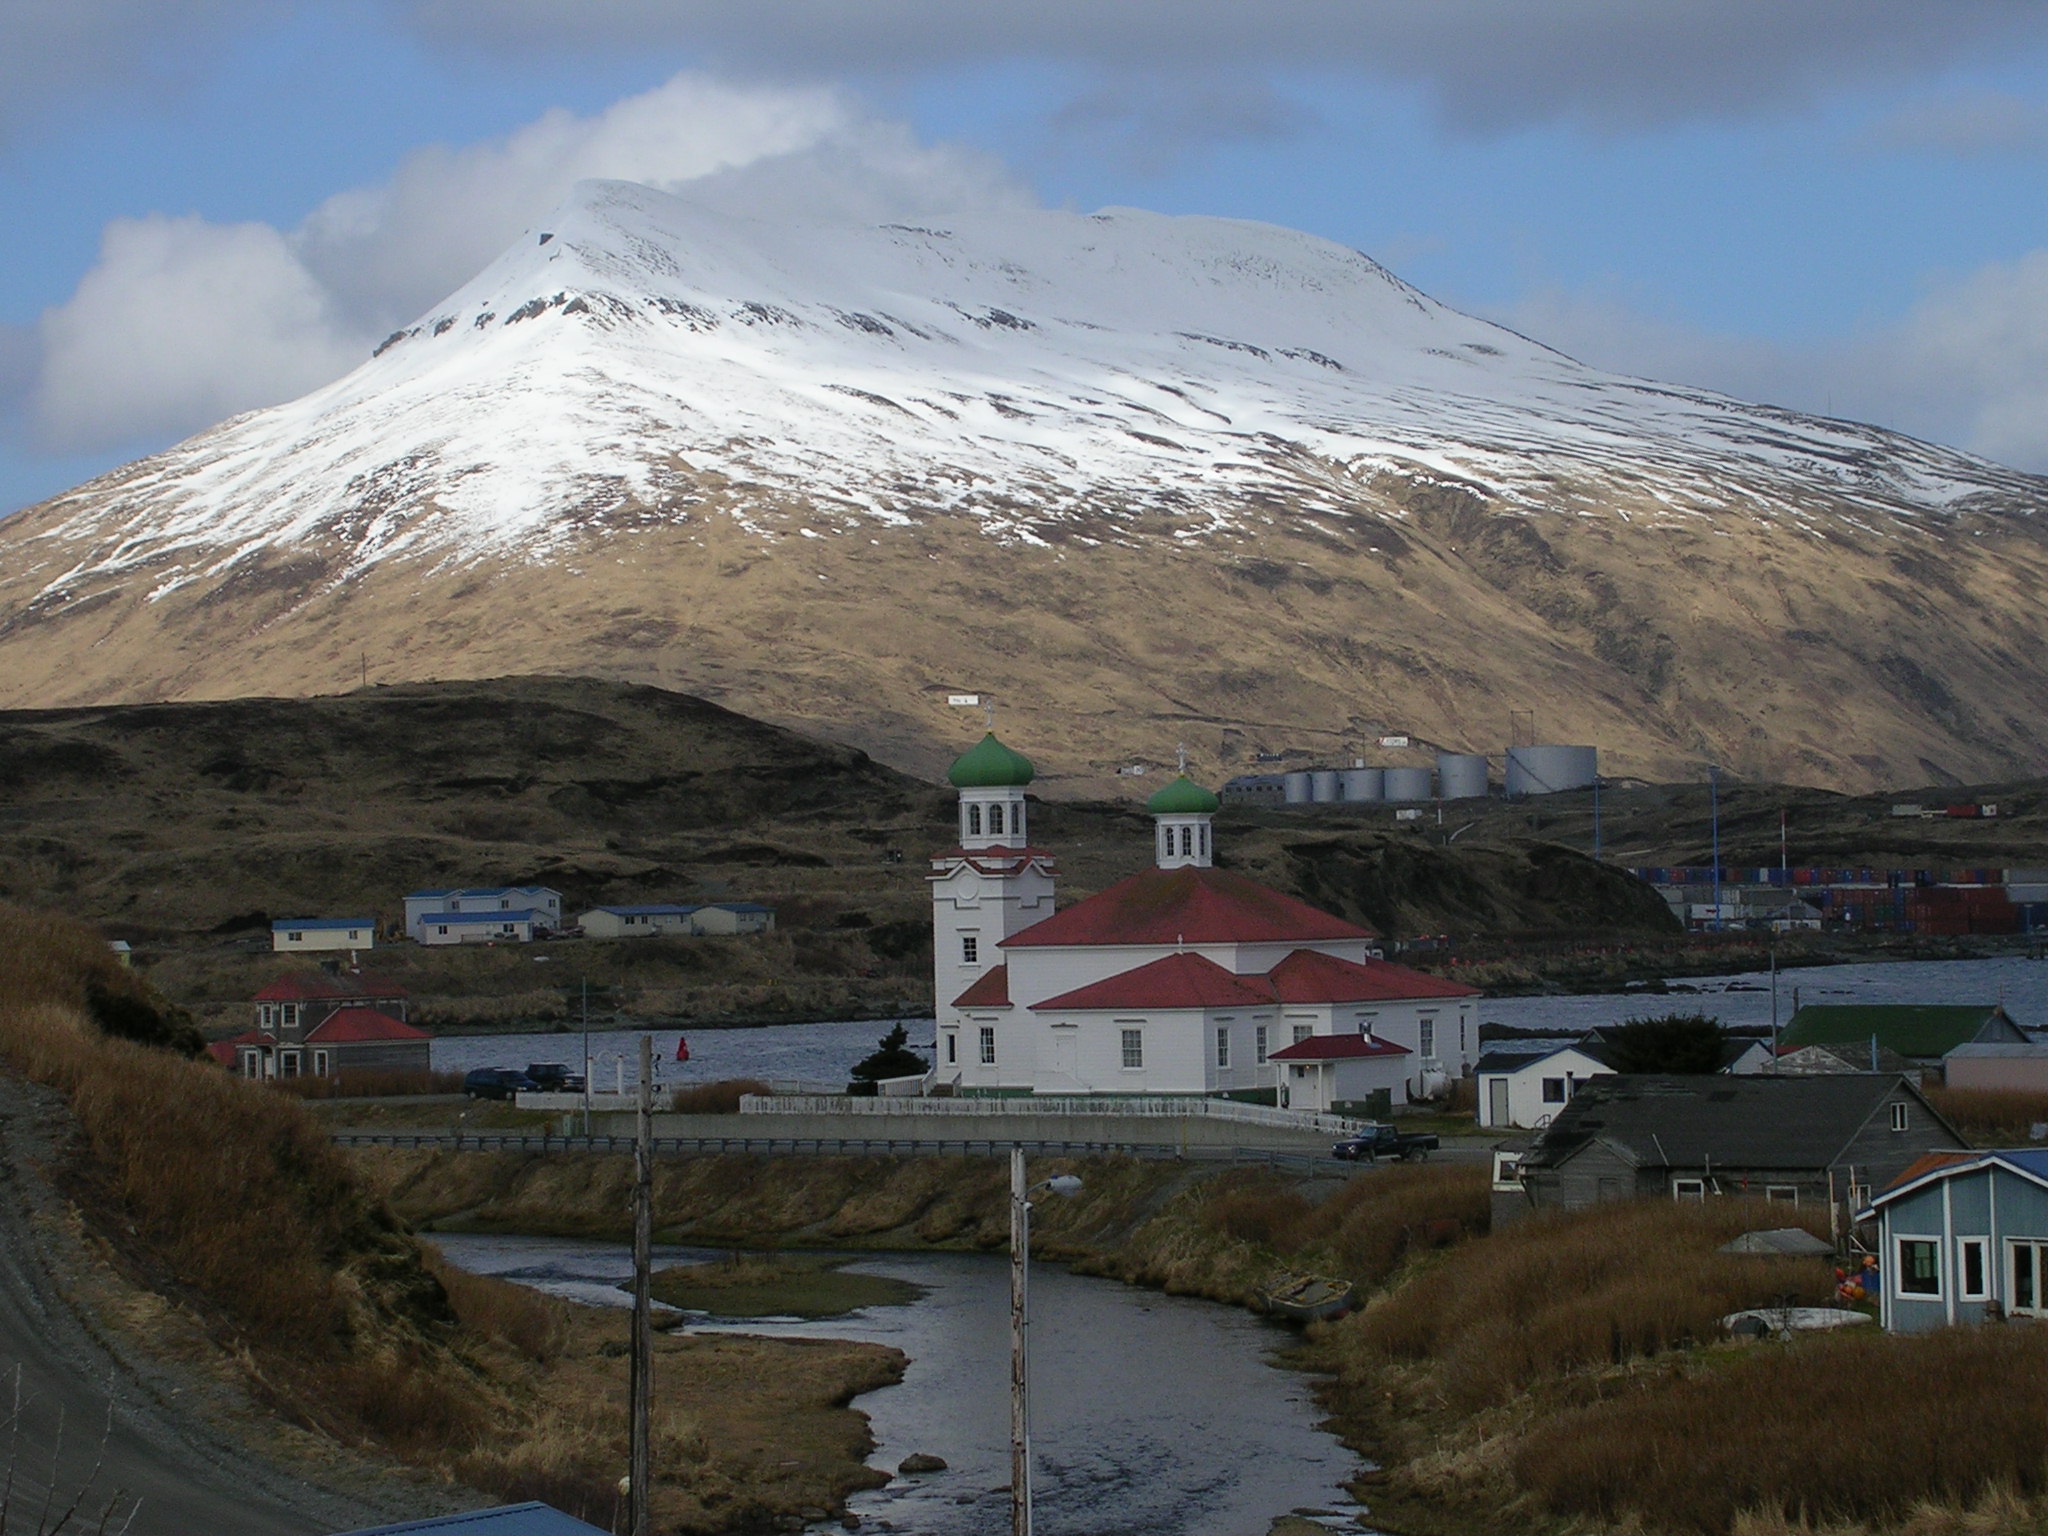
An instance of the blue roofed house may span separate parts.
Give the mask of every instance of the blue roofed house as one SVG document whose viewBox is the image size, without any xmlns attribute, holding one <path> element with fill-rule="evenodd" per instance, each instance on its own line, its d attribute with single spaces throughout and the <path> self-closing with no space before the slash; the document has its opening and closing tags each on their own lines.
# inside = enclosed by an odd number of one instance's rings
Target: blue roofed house
<svg viewBox="0 0 2048 1536">
<path fill-rule="evenodd" d="M 1907 1333 L 1982 1321 L 1991 1316 L 2048 1318 L 2048 1149 L 1936 1152 L 1916 1162 L 1878 1194 L 1862 1217 L 1879 1225 L 1880 1318 L 1886 1328 Z"/>
<path fill-rule="evenodd" d="M 660 934 L 689 935 L 695 932 L 691 918 L 700 909 L 694 905 L 649 904 L 596 907 L 585 912 L 576 920 L 586 937 L 604 939 L 650 936 Z"/>
<path fill-rule="evenodd" d="M 376 920 L 370 917 L 351 918 L 304 918 L 280 920 L 272 922 L 273 952 L 364 949 L 374 947 Z"/>
<path fill-rule="evenodd" d="M 562 927 L 562 898 L 559 892 L 545 886 L 418 890 L 404 896 L 406 933 L 422 943 L 530 941 L 536 931 L 551 932 Z M 499 927 L 492 932 L 484 919 L 495 915 Z"/>
</svg>

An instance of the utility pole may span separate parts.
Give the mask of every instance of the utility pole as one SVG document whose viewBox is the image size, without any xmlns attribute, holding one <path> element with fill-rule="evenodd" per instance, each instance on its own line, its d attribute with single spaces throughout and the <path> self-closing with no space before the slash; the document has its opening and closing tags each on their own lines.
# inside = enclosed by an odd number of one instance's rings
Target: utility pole
<svg viewBox="0 0 2048 1536">
<path fill-rule="evenodd" d="M 1028 1355 L 1027 1351 L 1029 1206 L 1024 1150 L 1013 1146 L 1011 1162 L 1011 1536 L 1032 1536 L 1032 1519 L 1028 1430 Z"/>
<path fill-rule="evenodd" d="M 634 1273 L 630 1394 L 630 1536 L 649 1536 L 652 1487 L 650 1433 L 651 1341 L 651 1299 L 650 1295 L 652 1136 L 651 1118 L 652 1038 L 643 1032 L 640 1041 L 640 1070 L 635 1150 L 634 1227 L 633 1249 Z"/>
<path fill-rule="evenodd" d="M 1596 773 L 1593 779 L 1593 857 L 1596 862 L 1600 862 L 1602 855 L 1601 794 L 1601 777 Z"/>
</svg>

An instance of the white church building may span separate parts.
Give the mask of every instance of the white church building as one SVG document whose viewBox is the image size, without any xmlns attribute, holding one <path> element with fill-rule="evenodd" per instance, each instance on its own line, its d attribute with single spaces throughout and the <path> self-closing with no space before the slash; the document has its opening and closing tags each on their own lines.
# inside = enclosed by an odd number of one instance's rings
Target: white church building
<svg viewBox="0 0 2048 1536">
<path fill-rule="evenodd" d="M 1214 864 L 1212 820 L 1220 801 L 1184 775 L 1151 797 L 1147 809 L 1155 819 L 1153 867 L 1056 911 L 1054 857 L 1029 843 L 1027 796 L 1033 765 L 990 734 L 953 764 L 948 779 L 959 791 L 958 845 L 932 858 L 938 1081 L 965 1093 L 1202 1094 L 1274 1089 L 1279 1103 L 1315 1111 L 1363 1105 L 1381 1088 L 1397 1103 L 1425 1097 L 1468 1071 L 1477 1053 L 1476 990 L 1378 959 L 1374 933 Z"/>
</svg>

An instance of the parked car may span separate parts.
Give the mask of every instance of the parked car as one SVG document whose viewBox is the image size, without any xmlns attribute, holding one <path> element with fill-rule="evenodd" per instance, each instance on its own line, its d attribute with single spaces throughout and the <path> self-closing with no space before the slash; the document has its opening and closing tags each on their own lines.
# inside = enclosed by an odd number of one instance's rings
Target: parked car
<svg viewBox="0 0 2048 1536">
<path fill-rule="evenodd" d="M 1338 1159 L 1371 1162 L 1383 1157 L 1395 1157 L 1405 1160 L 1419 1160 L 1440 1146 L 1439 1137 L 1432 1133 L 1405 1133 L 1388 1124 L 1373 1124 L 1362 1132 L 1337 1143 L 1332 1147 L 1332 1155 Z"/>
<path fill-rule="evenodd" d="M 478 1068 L 465 1073 L 463 1092 L 471 1099 L 511 1100 L 518 1092 L 534 1090 L 537 1085 L 523 1070 L 508 1068 Z"/>
<path fill-rule="evenodd" d="M 585 1075 L 573 1071 L 564 1063 L 529 1063 L 524 1070 L 525 1075 L 539 1091 L 550 1092 L 581 1093 L 585 1086 Z"/>
</svg>

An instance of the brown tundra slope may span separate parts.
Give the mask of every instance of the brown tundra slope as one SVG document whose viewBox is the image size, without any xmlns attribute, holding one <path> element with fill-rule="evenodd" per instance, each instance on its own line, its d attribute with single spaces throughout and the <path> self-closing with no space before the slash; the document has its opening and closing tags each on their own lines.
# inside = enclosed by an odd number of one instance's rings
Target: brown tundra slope
<svg viewBox="0 0 2048 1536">
<path fill-rule="evenodd" d="M 2048 676 L 2041 665 L 2048 482 L 1894 434 L 1606 374 L 1426 299 L 1356 253 L 1296 233 L 1221 220 L 1017 211 L 928 228 L 739 227 L 648 189 L 598 182 L 347 378 L 296 402 L 239 418 L 0 523 L 0 707 L 334 693 L 357 684 L 556 672 L 656 683 L 849 743 L 926 774 L 967 735 L 948 693 L 988 692 L 1054 793 L 1100 791 L 1117 768 L 1191 748 L 1205 775 L 1347 753 L 1396 732 L 1428 746 L 1498 752 L 1525 710 L 1542 740 L 1598 743 L 1608 772 L 1681 780 L 1705 765 L 1843 789 L 2031 776 L 2048 760 Z"/>
</svg>

